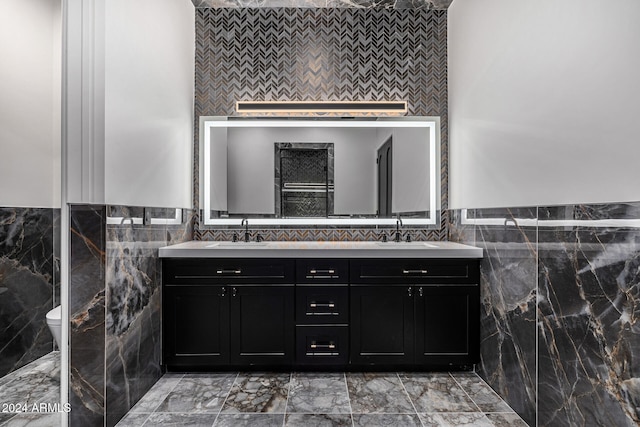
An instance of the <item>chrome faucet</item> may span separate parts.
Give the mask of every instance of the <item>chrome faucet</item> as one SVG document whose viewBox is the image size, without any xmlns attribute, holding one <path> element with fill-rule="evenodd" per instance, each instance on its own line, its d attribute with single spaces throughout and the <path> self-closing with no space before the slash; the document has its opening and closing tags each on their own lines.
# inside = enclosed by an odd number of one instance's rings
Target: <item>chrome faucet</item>
<svg viewBox="0 0 640 427">
<path fill-rule="evenodd" d="M 400 227 L 403 225 L 402 220 L 399 213 L 397 213 L 396 222 L 396 230 L 394 240 L 396 242 L 401 242 L 401 236 Z"/>
<path fill-rule="evenodd" d="M 241 226 L 245 225 L 244 241 L 246 242 L 250 242 L 250 236 L 248 228 L 248 220 L 247 218 L 243 218 L 241 224 Z"/>
</svg>

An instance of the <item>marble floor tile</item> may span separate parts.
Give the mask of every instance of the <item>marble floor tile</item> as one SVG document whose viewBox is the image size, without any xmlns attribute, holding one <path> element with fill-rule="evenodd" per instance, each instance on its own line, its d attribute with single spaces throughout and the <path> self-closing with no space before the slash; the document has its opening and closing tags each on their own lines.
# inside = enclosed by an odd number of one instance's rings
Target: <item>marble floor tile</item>
<svg viewBox="0 0 640 427">
<path fill-rule="evenodd" d="M 190 413 L 152 413 L 143 426 L 148 427 L 210 427 L 214 424 L 217 414 L 203 413 L 198 414 Z"/>
<path fill-rule="evenodd" d="M 479 409 L 467 395 L 465 392 L 448 373 L 414 373 L 410 374 L 401 374 L 400 378 L 415 407 L 418 412 L 479 412 Z"/>
<path fill-rule="evenodd" d="M 222 409 L 222 413 L 284 413 L 285 411 L 291 374 L 287 373 L 240 373 L 236 379 Z"/>
<path fill-rule="evenodd" d="M 117 427 L 193 426 L 242 427 L 337 427 L 358 426 L 375 427 L 379 426 L 408 427 L 420 426 L 493 427 L 527 427 L 520 417 L 501 401 L 483 381 L 472 373 L 313 373 L 307 372 L 285 373 L 234 373 L 205 374 L 166 374 L 120 422 Z M 476 399 L 485 410 L 480 410 L 467 393 Z M 160 403 L 154 408 L 153 400 Z"/>
<path fill-rule="evenodd" d="M 60 403 L 60 353 L 56 351 L 48 354 L 0 378 L 0 402 L 5 403 L 25 403 L 30 406 L 35 403 Z"/>
<path fill-rule="evenodd" d="M 494 425 L 483 413 L 463 412 L 448 412 L 438 412 L 436 413 L 421 413 L 420 417 L 425 427 L 493 427 Z"/>
<path fill-rule="evenodd" d="M 150 413 L 155 411 L 158 407 L 177 386 L 184 375 L 182 374 L 165 374 L 136 404 L 129 412 L 143 412 Z"/>
<path fill-rule="evenodd" d="M 17 414 L 13 413 L 0 413 L 0 426 L 1 426 L 5 425 L 3 423 L 7 422 L 7 421 L 12 418 Z"/>
<path fill-rule="evenodd" d="M 511 408 L 475 373 L 453 373 L 452 375 L 455 380 L 463 389 L 472 400 L 479 408 L 483 412 L 513 412 Z"/>
<path fill-rule="evenodd" d="M 225 373 L 219 374 L 188 374 L 181 378 L 178 383 L 157 408 L 155 412 L 167 412 L 200 413 L 204 412 L 213 413 L 218 413 L 228 395 L 237 374 Z"/>
<path fill-rule="evenodd" d="M 352 411 L 354 414 L 371 413 L 393 413 L 397 414 L 410 413 L 415 413 L 415 410 L 400 381 L 396 374 L 382 373 L 348 373 L 346 376 L 347 380 L 349 397 L 351 402 Z"/>
<path fill-rule="evenodd" d="M 498 427 L 528 427 L 528 426 L 517 413 L 490 413 L 486 414 L 487 418 L 491 421 L 493 426 Z"/>
<path fill-rule="evenodd" d="M 214 425 L 216 427 L 281 427 L 283 424 L 284 414 L 254 414 L 244 413 L 242 414 L 220 414 L 217 419 Z"/>
<path fill-rule="evenodd" d="M 422 425 L 417 414 L 353 414 L 353 423 L 354 427 L 421 427 Z"/>
<path fill-rule="evenodd" d="M 352 427 L 352 419 L 350 414 L 299 414 L 287 414 L 285 420 L 284 426 L 287 427 Z"/>
<path fill-rule="evenodd" d="M 341 373 L 293 373 L 289 390 L 289 396 L 286 409 L 287 413 L 324 414 L 349 414 L 351 411 L 345 378 L 345 375 Z"/>
<path fill-rule="evenodd" d="M 128 412 L 116 425 L 116 427 L 141 427 L 149 417 L 152 414 L 148 413 L 138 413 Z"/>
<path fill-rule="evenodd" d="M 0 426 L 3 427 L 52 427 L 61 425 L 61 413 L 22 413 L 16 415 Z"/>
</svg>

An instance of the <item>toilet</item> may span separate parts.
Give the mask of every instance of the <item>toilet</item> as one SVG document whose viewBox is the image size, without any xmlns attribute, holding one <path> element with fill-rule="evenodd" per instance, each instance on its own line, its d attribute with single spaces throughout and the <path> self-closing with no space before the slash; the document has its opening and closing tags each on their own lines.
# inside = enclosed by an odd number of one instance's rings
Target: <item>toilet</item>
<svg viewBox="0 0 640 427">
<path fill-rule="evenodd" d="M 61 340 L 61 307 L 60 305 L 49 311 L 46 315 L 46 320 L 49 328 L 59 349 L 61 346 L 60 342 Z"/>
</svg>

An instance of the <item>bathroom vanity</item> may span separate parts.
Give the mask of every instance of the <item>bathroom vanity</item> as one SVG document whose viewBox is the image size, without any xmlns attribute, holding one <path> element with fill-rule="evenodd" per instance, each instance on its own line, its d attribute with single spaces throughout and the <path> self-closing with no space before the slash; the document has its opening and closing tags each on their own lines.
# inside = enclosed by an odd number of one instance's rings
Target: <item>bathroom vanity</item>
<svg viewBox="0 0 640 427">
<path fill-rule="evenodd" d="M 479 263 L 483 249 L 450 242 L 202 242 L 183 243 L 159 249 L 163 266 L 163 364 L 170 370 L 274 368 L 363 370 L 368 369 L 468 369 L 479 360 Z"/>
</svg>

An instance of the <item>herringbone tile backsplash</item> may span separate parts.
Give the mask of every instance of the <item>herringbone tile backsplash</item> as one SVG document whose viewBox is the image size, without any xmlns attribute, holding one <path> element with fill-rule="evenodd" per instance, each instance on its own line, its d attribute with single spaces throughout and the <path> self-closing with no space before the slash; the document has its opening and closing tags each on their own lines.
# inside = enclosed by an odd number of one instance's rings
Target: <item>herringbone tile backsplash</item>
<svg viewBox="0 0 640 427">
<path fill-rule="evenodd" d="M 447 177 L 448 140 L 447 127 L 447 10 L 415 9 L 300 8 L 197 8 L 196 13 L 196 82 L 195 107 L 196 117 L 235 115 L 235 103 L 239 100 L 257 100 L 330 101 L 407 100 L 409 116 L 441 116 L 442 204 L 442 229 L 421 233 L 428 239 L 446 239 Z M 342 230 L 272 230 L 282 239 L 310 239 L 327 235 L 330 240 L 370 239 L 367 229 L 346 229 Z M 218 239 L 215 229 L 196 224 L 196 239 Z M 199 190 L 198 152 L 196 135 L 194 200 L 197 206 Z"/>
</svg>

